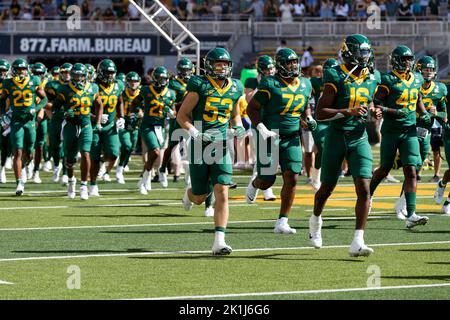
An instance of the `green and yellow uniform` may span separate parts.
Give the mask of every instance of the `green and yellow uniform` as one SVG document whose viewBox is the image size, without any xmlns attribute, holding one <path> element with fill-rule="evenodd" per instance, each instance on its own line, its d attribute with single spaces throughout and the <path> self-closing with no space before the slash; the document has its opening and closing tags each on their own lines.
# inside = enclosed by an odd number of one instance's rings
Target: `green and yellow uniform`
<svg viewBox="0 0 450 320">
<path fill-rule="evenodd" d="M 59 160 L 63 158 L 64 156 L 63 144 L 61 138 L 61 133 L 62 125 L 64 118 L 64 112 L 58 108 L 59 109 L 52 108 L 52 118 L 49 122 L 48 128 L 49 138 L 49 144 L 50 154 L 53 158 L 55 165 L 59 165 Z M 54 100 L 56 98 L 61 87 L 66 84 L 60 79 L 48 82 L 45 87 L 45 91 L 50 101 Z"/>
<path fill-rule="evenodd" d="M 12 111 L 11 130 L 11 141 L 13 150 L 22 149 L 31 155 L 34 151 L 34 146 L 36 138 L 36 126 L 35 128 L 36 111 L 37 107 L 36 102 L 37 97 L 36 92 L 41 83 L 39 78 L 35 76 L 30 76 L 25 78 L 22 82 L 16 82 L 15 78 L 9 79 L 5 79 L 3 82 L 3 90 L 7 95 L 10 102 L 9 107 Z"/>
<path fill-rule="evenodd" d="M 61 110 L 62 113 L 73 110 L 74 117 L 66 117 L 66 122 L 63 128 L 64 148 L 65 157 L 67 158 L 68 163 L 76 163 L 76 156 L 78 152 L 90 152 L 93 139 L 93 132 L 91 122 L 91 111 L 98 94 L 98 86 L 88 82 L 83 89 L 78 89 L 71 83 L 63 85 L 59 90 L 58 95 L 53 104 L 54 108 Z"/>
<path fill-rule="evenodd" d="M 349 169 L 354 179 L 359 178 L 370 179 L 372 176 L 372 154 L 366 130 L 365 118 L 350 116 L 331 121 L 328 129 L 326 133 L 322 158 L 322 165 L 321 182 L 330 185 L 336 185 L 341 172 L 341 165 L 344 158 L 348 161 Z M 356 108 L 362 104 L 367 106 L 372 102 L 372 98 L 377 86 L 380 82 L 380 73 L 376 70 L 370 74 L 367 67 L 362 70 L 360 76 L 351 75 L 345 64 L 342 64 L 336 67 L 325 69 L 323 79 L 324 85 L 329 85 L 336 91 L 336 97 L 332 108 L 338 109 L 349 108 Z"/>
<path fill-rule="evenodd" d="M 107 121 L 102 124 L 102 128 L 100 132 L 94 132 L 91 150 L 91 156 L 94 161 L 100 161 L 102 150 L 107 155 L 115 158 L 119 156 L 120 148 L 120 143 L 115 123 L 116 112 L 119 102 L 119 98 L 124 90 L 123 82 L 119 81 L 115 81 L 109 85 L 98 84 L 100 98 L 103 104 L 103 117 L 107 117 Z"/>
<path fill-rule="evenodd" d="M 131 153 L 136 147 L 138 139 L 139 133 L 138 127 L 138 123 L 137 119 L 132 118 L 131 108 L 133 100 L 140 95 L 140 89 L 137 89 L 134 95 L 132 95 L 128 87 L 123 91 L 122 96 L 124 107 L 124 112 L 125 128 L 119 131 L 119 136 L 121 147 L 120 157 L 119 162 L 119 166 L 127 166 Z M 134 116 L 137 117 L 137 114 Z"/>
<path fill-rule="evenodd" d="M 385 107 L 393 109 L 405 109 L 409 111 L 408 115 L 403 118 L 393 115 L 385 114 L 383 123 L 381 128 L 382 138 L 380 149 L 380 154 L 381 166 L 388 169 L 392 168 L 398 148 L 403 166 L 415 166 L 421 162 L 420 151 L 416 127 L 416 106 L 422 85 L 424 81 L 422 75 L 416 72 L 410 72 L 401 74 L 394 70 L 389 73 L 382 75 L 380 87 L 386 88 L 388 95 L 383 103 Z"/>
<path fill-rule="evenodd" d="M 161 92 L 157 92 L 153 85 L 141 87 L 139 98 L 142 103 L 142 107 L 144 114 L 140 128 L 140 134 L 143 141 L 149 151 L 161 148 L 164 142 L 164 136 L 163 129 L 167 113 L 165 109 L 167 107 L 172 108 L 175 101 L 175 93 L 166 86 Z"/>
<path fill-rule="evenodd" d="M 42 120 L 36 130 L 36 138 L 35 147 L 38 147 L 42 149 L 46 143 L 48 127 L 48 120 L 46 115 L 44 112 L 44 116 Z M 46 106 L 48 102 L 48 98 L 42 99 L 42 100 L 38 97 L 37 96 L 36 101 L 37 104 L 36 111 L 43 109 Z M 48 79 L 44 77 L 44 79 L 41 83 L 40 88 L 45 90 L 46 84 L 48 83 Z"/>
<path fill-rule="evenodd" d="M 321 166 L 321 160 L 323 151 L 323 147 L 325 140 L 326 133 L 330 122 L 323 121 L 319 121 L 321 122 L 317 122 L 317 127 L 312 133 L 314 141 L 318 151 L 315 157 L 315 168 L 320 170 Z M 323 91 L 324 85 L 322 78 L 314 77 L 310 79 L 312 87 L 312 94 L 314 98 L 315 104 L 315 108 L 317 108 L 318 102 L 321 95 Z M 315 118 L 315 109 L 313 115 Z"/>
<path fill-rule="evenodd" d="M 176 96 L 175 100 L 176 112 L 178 112 L 182 102 L 187 92 L 186 90 L 187 84 L 183 79 L 177 77 L 169 80 L 169 89 L 173 90 Z M 174 131 L 181 128 L 175 119 L 169 119 L 169 147 L 174 147 L 179 143 L 179 139 L 172 140 L 172 135 Z"/>
<path fill-rule="evenodd" d="M 300 115 L 306 110 L 312 90 L 312 87 L 309 79 L 302 77 L 295 78 L 293 83 L 289 84 L 279 76 L 275 76 L 263 77 L 258 85 L 258 89 L 253 98 L 261 105 L 261 109 L 260 113 L 261 121 L 270 131 L 278 130 L 280 138 L 279 143 L 279 161 L 273 160 L 272 146 L 269 141 L 265 141 L 258 135 L 257 142 L 258 150 L 264 143 L 267 149 L 267 159 L 261 159 L 261 152 L 257 152 L 257 166 L 258 178 L 269 181 L 275 181 L 276 177 L 276 172 L 279 162 L 282 172 L 291 171 L 298 174 L 301 170 L 302 153 L 299 136 L 300 122 Z"/>
<path fill-rule="evenodd" d="M 429 113 L 432 106 L 436 107 L 437 115 L 433 117 L 442 125 L 446 114 L 446 101 L 447 89 L 444 84 L 439 82 L 431 81 L 430 86 L 428 89 L 421 87 L 420 92 L 424 106 Z M 417 127 L 417 131 L 420 150 L 421 160 L 417 167 L 420 168 L 428 155 L 430 149 L 431 133 L 431 129 L 433 125 L 433 120 L 428 126 L 418 122 Z"/>
<path fill-rule="evenodd" d="M 226 146 L 227 131 L 229 126 L 232 110 L 243 94 L 243 85 L 239 80 L 228 78 L 224 88 L 220 88 L 214 79 L 208 76 L 192 76 L 189 81 L 187 87 L 187 92 L 194 92 L 198 94 L 199 100 L 192 112 L 194 124 L 201 123 L 201 128 L 196 128 L 202 133 L 208 132 L 214 135 L 218 143 L 214 143 L 210 145 L 192 141 L 190 144 L 190 172 L 192 184 L 192 191 L 194 195 L 208 194 L 209 182 L 214 186 L 215 184 L 230 185 L 232 181 L 232 162 Z M 204 150 L 215 160 L 213 164 L 208 164 L 203 157 Z"/>
<path fill-rule="evenodd" d="M 450 163 L 450 126 L 444 123 L 443 127 L 444 131 L 443 134 L 444 146 L 447 163 Z M 445 98 L 446 105 L 446 109 L 447 115 L 450 115 L 450 84 L 446 86 L 447 91 L 446 100 Z M 448 119 L 447 122 L 448 124 Z"/>
<path fill-rule="evenodd" d="M 10 133 L 3 135 L 3 134 L 5 130 L 2 125 L 0 128 L 0 135 L 1 147 L 0 145 L 1 151 L 1 161 L 0 165 L 3 167 L 6 162 L 7 157 L 11 156 L 12 152 L 12 147 L 10 141 Z M 4 100 L 0 99 L 0 114 L 5 114 L 6 110 L 6 100 Z M 1 95 L 3 88 L 3 81 L 6 79 L 0 79 L 0 95 Z"/>
</svg>

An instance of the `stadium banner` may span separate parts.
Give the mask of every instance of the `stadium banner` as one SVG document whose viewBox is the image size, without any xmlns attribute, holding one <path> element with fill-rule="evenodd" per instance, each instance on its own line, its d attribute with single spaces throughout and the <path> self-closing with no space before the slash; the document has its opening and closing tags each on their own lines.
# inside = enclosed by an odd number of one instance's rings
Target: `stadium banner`
<svg viewBox="0 0 450 320">
<path fill-rule="evenodd" d="M 11 35 L 0 35 L 0 55 L 10 55 L 11 53 Z"/>
<path fill-rule="evenodd" d="M 126 55 L 153 55 L 157 54 L 157 36 L 133 36 L 129 35 L 123 36 L 119 35 L 109 36 L 75 35 L 62 35 L 47 35 L 43 36 L 37 35 L 13 35 L 13 53 L 16 55 L 111 55 L 123 56 Z"/>
<path fill-rule="evenodd" d="M 159 55 L 177 55 L 176 51 L 166 39 L 160 36 L 154 35 L 145 36 L 133 35 L 112 35 L 98 36 L 78 34 L 74 35 L 54 34 L 56 35 L 28 35 L 17 34 L 15 35 L 0 35 L 1 46 L 0 53 L 31 56 L 36 55 L 43 55 L 47 56 L 62 55 L 66 56 L 73 55 L 79 56 L 83 55 L 132 56 Z M 200 36 L 202 54 L 217 46 L 227 47 L 227 43 L 232 35 L 206 36 Z M 11 37 L 13 37 L 13 47 L 11 53 Z M 195 53 L 194 49 L 186 53 Z"/>
</svg>

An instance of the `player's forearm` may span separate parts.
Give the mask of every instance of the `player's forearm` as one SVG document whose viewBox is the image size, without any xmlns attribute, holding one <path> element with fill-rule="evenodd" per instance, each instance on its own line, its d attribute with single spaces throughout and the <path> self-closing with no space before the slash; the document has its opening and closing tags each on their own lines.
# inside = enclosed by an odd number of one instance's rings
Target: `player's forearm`
<svg viewBox="0 0 450 320">
<path fill-rule="evenodd" d="M 317 120 L 321 121 L 334 120 L 338 118 L 346 117 L 351 115 L 349 109 L 337 109 L 321 107 L 316 110 L 316 116 Z"/>
<path fill-rule="evenodd" d="M 394 116 L 397 115 L 397 110 L 399 109 L 396 109 L 385 107 L 381 105 L 375 105 L 375 108 L 380 108 L 382 110 L 383 114 L 386 114 Z"/>
<path fill-rule="evenodd" d="M 192 128 L 194 127 L 192 123 L 192 119 L 191 116 L 182 112 L 178 112 L 176 120 L 181 127 L 182 128 L 188 131 Z"/>
<path fill-rule="evenodd" d="M 251 121 L 252 125 L 253 126 L 255 127 L 261 122 L 259 110 L 256 108 L 252 102 L 253 100 L 248 104 L 247 109 L 247 114 Z"/>
</svg>

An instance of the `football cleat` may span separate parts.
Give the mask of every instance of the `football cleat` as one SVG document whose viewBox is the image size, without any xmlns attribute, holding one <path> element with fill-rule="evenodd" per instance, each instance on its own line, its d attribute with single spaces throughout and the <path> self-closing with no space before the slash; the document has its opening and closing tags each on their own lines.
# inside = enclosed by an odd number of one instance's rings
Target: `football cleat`
<svg viewBox="0 0 450 320">
<path fill-rule="evenodd" d="M 212 249 L 212 254 L 215 255 L 228 255 L 232 252 L 232 248 L 225 243 L 218 243 L 214 242 Z"/>
<path fill-rule="evenodd" d="M 447 216 L 450 216 L 450 204 L 444 205 L 446 204 L 444 204 L 441 210 L 442 213 Z"/>
<path fill-rule="evenodd" d="M 125 182 L 123 174 L 124 168 L 121 166 L 117 166 L 116 169 L 116 179 L 119 184 L 125 184 Z"/>
<path fill-rule="evenodd" d="M 186 211 L 190 211 L 192 208 L 193 204 L 190 200 L 188 196 L 188 188 L 186 188 L 182 201 L 184 208 Z"/>
<path fill-rule="evenodd" d="M 99 169 L 98 176 L 99 178 L 103 177 L 103 176 L 106 172 L 106 167 L 105 162 L 102 162 L 100 167 Z"/>
<path fill-rule="evenodd" d="M 0 173 L 0 183 L 4 184 L 5 183 L 7 182 L 6 173 L 6 169 L 4 165 L 2 168 L 1 166 Z"/>
<path fill-rule="evenodd" d="M 214 208 L 210 206 L 206 208 L 204 213 L 205 217 L 214 217 Z"/>
<path fill-rule="evenodd" d="M 76 195 L 75 186 L 76 188 L 76 179 L 74 176 L 71 180 L 70 178 L 68 182 L 68 187 L 67 192 L 69 199 L 74 199 Z"/>
<path fill-rule="evenodd" d="M 46 161 L 43 166 L 43 171 L 46 172 L 51 172 L 52 168 L 52 164 L 51 161 Z"/>
<path fill-rule="evenodd" d="M 27 166 L 26 167 L 27 176 L 27 180 L 32 180 L 34 167 L 34 163 L 33 162 L 29 162 L 31 163 Z"/>
<path fill-rule="evenodd" d="M 269 189 L 264 190 L 263 195 L 264 193 L 264 201 L 275 201 L 276 199 L 276 197 L 273 192 L 272 188 L 267 188 Z"/>
<path fill-rule="evenodd" d="M 107 173 L 105 172 L 102 177 L 102 180 L 106 182 L 111 182 L 111 179 L 109 173 Z"/>
<path fill-rule="evenodd" d="M 322 247 L 322 243 L 321 230 L 323 222 L 321 216 L 317 217 L 314 215 L 312 215 L 309 220 L 309 237 L 312 244 L 314 248 L 318 249 Z"/>
<path fill-rule="evenodd" d="M 23 169 L 22 167 L 21 175 L 21 179 L 24 185 L 27 182 L 28 178 L 26 167 L 24 167 Z"/>
<path fill-rule="evenodd" d="M 446 185 L 445 185 L 442 187 L 440 186 L 442 182 L 442 180 L 440 180 L 437 185 L 437 188 L 434 195 L 434 200 L 436 204 L 441 204 L 442 200 L 443 199 Z"/>
<path fill-rule="evenodd" d="M 89 188 L 89 196 L 99 197 L 100 196 L 99 192 L 98 187 L 97 185 L 90 185 Z"/>
<path fill-rule="evenodd" d="M 296 234 L 296 229 L 290 227 L 288 223 L 280 223 L 278 220 L 277 222 L 274 229 L 274 233 L 277 234 Z"/>
<path fill-rule="evenodd" d="M 124 168 L 124 172 L 129 172 L 130 170 L 129 166 L 127 164 Z"/>
<path fill-rule="evenodd" d="M 373 249 L 364 244 L 365 243 L 360 244 L 354 241 L 353 241 L 349 249 L 349 253 L 350 257 L 357 257 L 362 256 L 367 257 L 371 255 L 374 251 Z"/>
<path fill-rule="evenodd" d="M 5 164 L 5 166 L 7 170 L 11 170 L 12 169 L 13 161 L 12 162 L 12 157 L 7 157 Z"/>
<path fill-rule="evenodd" d="M 414 213 L 410 216 L 411 217 L 406 218 L 406 228 L 411 229 L 416 226 L 420 225 L 424 225 L 428 222 L 429 218 L 425 216 L 419 216 Z"/>
<path fill-rule="evenodd" d="M 167 188 L 168 186 L 167 173 L 163 172 L 159 172 L 159 181 L 161 185 L 163 188 Z"/>
<path fill-rule="evenodd" d="M 89 196 L 88 189 L 87 185 L 81 185 L 80 188 L 80 199 L 83 200 L 88 200 Z"/>
<path fill-rule="evenodd" d="M 66 186 L 68 183 L 69 179 L 67 175 L 66 174 L 62 176 L 61 180 L 61 184 L 62 186 Z"/>
<path fill-rule="evenodd" d="M 148 195 L 148 192 L 144 185 L 144 184 L 141 183 L 139 186 L 139 191 L 141 195 Z"/>
<path fill-rule="evenodd" d="M 24 185 L 23 183 L 19 183 L 18 185 L 17 183 L 16 190 L 16 195 L 19 196 L 23 195 L 24 191 Z"/>
<path fill-rule="evenodd" d="M 397 201 L 395 207 L 397 218 L 401 220 L 405 220 L 407 215 L 406 201 L 404 193 L 403 192 L 401 196 Z"/>
<path fill-rule="evenodd" d="M 60 174 L 62 169 L 62 166 L 60 165 L 56 167 L 54 167 L 53 172 L 52 180 L 54 183 L 58 183 L 60 178 Z"/>
<path fill-rule="evenodd" d="M 33 183 L 40 184 L 42 183 L 42 179 L 41 181 L 39 174 L 39 171 L 35 171 L 33 174 L 32 179 Z"/>
<path fill-rule="evenodd" d="M 393 176 L 389 174 L 384 178 L 384 182 L 397 183 L 401 182 L 398 180 Z"/>
<path fill-rule="evenodd" d="M 258 192 L 259 189 L 253 186 L 253 180 L 254 182 L 253 178 L 248 185 L 246 191 L 246 200 L 248 204 L 251 204 L 255 203 Z"/>
</svg>

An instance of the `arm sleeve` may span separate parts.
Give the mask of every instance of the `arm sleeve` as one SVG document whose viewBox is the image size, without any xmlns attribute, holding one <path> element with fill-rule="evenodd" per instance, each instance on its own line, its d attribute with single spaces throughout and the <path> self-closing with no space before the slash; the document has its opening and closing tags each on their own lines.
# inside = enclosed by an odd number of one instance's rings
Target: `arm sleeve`
<svg viewBox="0 0 450 320">
<path fill-rule="evenodd" d="M 263 106 L 268 104 L 271 98 L 272 94 L 271 82 L 269 78 L 263 77 L 260 82 L 257 88 L 257 90 L 253 98 L 254 99 Z"/>
</svg>

